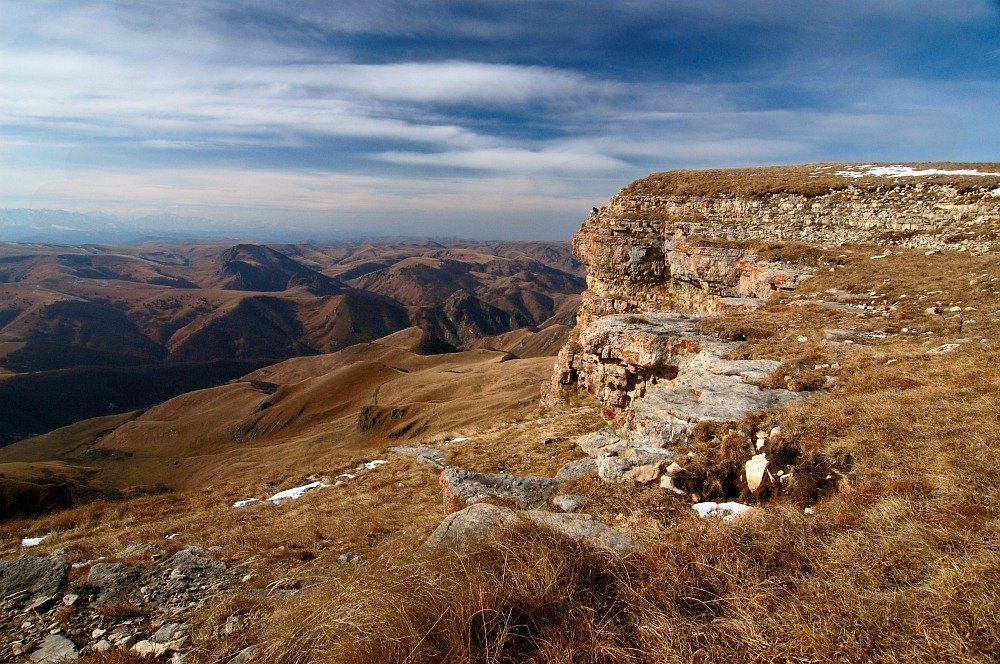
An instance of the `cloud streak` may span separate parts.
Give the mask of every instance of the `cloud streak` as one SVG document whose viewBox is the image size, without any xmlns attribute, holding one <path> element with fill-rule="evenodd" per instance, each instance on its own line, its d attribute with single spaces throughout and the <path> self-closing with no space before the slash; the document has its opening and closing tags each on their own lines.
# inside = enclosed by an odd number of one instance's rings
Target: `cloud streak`
<svg viewBox="0 0 1000 664">
<path fill-rule="evenodd" d="M 230 221 L 241 218 L 330 225 L 364 216 L 394 228 L 393 220 L 446 218 L 449 233 L 486 236 L 505 213 L 551 215 L 566 236 L 586 209 L 634 178 L 655 169 L 835 159 L 996 159 L 1000 140 L 994 112 L 1000 101 L 1000 79 L 995 64 L 998 4 L 990 1 L 860 0 L 803 2 L 756 0 L 738 6 L 723 0 L 636 1 L 602 4 L 557 0 L 501 2 L 494 0 L 296 2 L 197 0 L 176 3 L 7 0 L 0 9 L 0 203 L 144 214 L 173 209 Z M 553 234 L 548 223 L 535 234 Z"/>
</svg>

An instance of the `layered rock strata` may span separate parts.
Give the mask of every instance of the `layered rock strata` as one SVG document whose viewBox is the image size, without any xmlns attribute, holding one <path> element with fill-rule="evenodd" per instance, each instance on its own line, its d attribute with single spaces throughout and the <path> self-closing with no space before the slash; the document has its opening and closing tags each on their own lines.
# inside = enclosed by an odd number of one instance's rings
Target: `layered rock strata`
<svg viewBox="0 0 1000 664">
<path fill-rule="evenodd" d="M 995 236 L 985 231 L 1000 223 L 1000 194 L 993 176 L 950 183 L 939 178 L 869 177 L 873 165 L 855 165 L 852 170 L 834 171 L 831 165 L 655 174 L 620 191 L 606 205 L 592 210 L 573 239 L 574 254 L 586 267 L 587 289 L 582 298 L 576 331 L 561 352 L 545 399 L 553 401 L 564 388 L 574 385 L 599 397 L 608 417 L 623 427 L 623 434 L 636 442 L 666 444 L 683 437 L 697 421 L 736 418 L 748 412 L 786 403 L 792 396 L 783 390 L 762 390 L 755 385 L 778 365 L 772 362 L 734 362 L 723 359 L 733 345 L 696 333 L 694 319 L 680 314 L 715 314 L 737 308 L 752 308 L 785 290 L 794 289 L 811 274 L 803 268 L 763 260 L 753 246 L 761 241 L 798 241 L 816 245 L 842 242 L 888 244 L 984 251 L 994 248 Z M 900 166 L 885 172 L 900 173 L 914 170 Z"/>
<path fill-rule="evenodd" d="M 780 362 L 769 360 L 732 360 L 725 357 L 738 345 L 696 332 L 695 326 L 701 316 L 667 313 L 605 315 L 581 327 L 577 343 L 568 345 L 562 352 L 553 380 L 555 387 L 561 389 L 573 385 L 598 397 L 605 406 L 605 416 L 620 426 L 622 436 L 639 445 L 661 447 L 683 440 L 698 422 L 738 419 L 749 413 L 788 403 L 797 396 L 788 390 L 762 388 L 756 384 L 777 368 Z"/>
</svg>

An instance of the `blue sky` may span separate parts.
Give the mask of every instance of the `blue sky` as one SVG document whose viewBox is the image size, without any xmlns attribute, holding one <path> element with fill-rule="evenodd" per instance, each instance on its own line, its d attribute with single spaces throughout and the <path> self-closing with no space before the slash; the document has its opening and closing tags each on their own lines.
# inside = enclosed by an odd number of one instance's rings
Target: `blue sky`
<svg viewBox="0 0 1000 664">
<path fill-rule="evenodd" d="M 107 213 L 127 218 L 158 214 L 201 218 L 203 227 L 313 229 L 320 232 L 519 238 L 568 238 L 586 211 L 635 178 L 668 168 L 847 160 L 1000 161 L 1000 3 L 996 0 L 842 0 L 480 1 L 137 1 L 0 0 L 0 208 L 38 208 Z"/>
</svg>

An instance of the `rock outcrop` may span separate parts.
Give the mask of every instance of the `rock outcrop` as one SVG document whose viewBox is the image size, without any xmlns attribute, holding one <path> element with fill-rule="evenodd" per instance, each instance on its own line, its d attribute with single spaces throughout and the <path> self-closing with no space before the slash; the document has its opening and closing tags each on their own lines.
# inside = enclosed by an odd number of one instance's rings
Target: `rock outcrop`
<svg viewBox="0 0 1000 664">
<path fill-rule="evenodd" d="M 788 390 L 762 388 L 755 384 L 776 369 L 779 363 L 772 360 L 730 360 L 725 357 L 738 345 L 696 332 L 695 325 L 700 317 L 681 314 L 606 315 L 581 326 L 577 343 L 564 349 L 553 380 L 557 389 L 573 385 L 598 397 L 605 407 L 605 415 L 621 427 L 620 435 L 636 445 L 662 447 L 684 439 L 698 422 L 738 419 L 749 413 L 789 403 L 797 396 Z M 608 457 L 607 450 L 600 449 L 601 456 Z"/>
<path fill-rule="evenodd" d="M 513 505 L 522 509 L 536 508 L 547 504 L 559 488 L 559 480 L 543 477 L 526 477 L 504 474 L 477 472 L 456 468 L 447 468 L 441 473 L 440 483 L 445 511 L 452 512 L 467 506 L 492 500 Z"/>
<path fill-rule="evenodd" d="M 781 289 L 793 288 L 804 275 L 786 266 L 763 260 L 745 243 L 759 241 L 796 241 L 814 244 L 856 243 L 895 244 L 935 249 L 948 248 L 984 252 L 1000 248 L 990 229 L 1000 223 L 1000 197 L 994 194 L 998 177 L 983 177 L 961 187 L 931 178 L 862 178 L 830 172 L 829 166 L 817 166 L 655 174 L 628 186 L 587 216 L 573 242 L 574 254 L 586 267 L 587 289 L 581 305 L 579 323 L 583 326 L 604 314 L 649 311 L 719 311 L 731 307 L 751 306 Z"/>
<path fill-rule="evenodd" d="M 504 507 L 482 503 L 478 503 L 449 515 L 430 536 L 423 546 L 425 552 L 436 549 L 448 549 L 459 550 L 473 547 L 502 528 L 515 526 L 525 523 L 552 529 L 564 536 L 597 548 L 620 552 L 635 552 L 641 547 L 628 536 L 602 523 L 592 516 L 586 514 L 554 513 L 537 510 L 515 511 Z"/>
<path fill-rule="evenodd" d="M 38 598 L 53 596 L 66 585 L 69 573 L 69 565 L 46 557 L 23 555 L 17 559 L 0 561 L 0 599 L 8 601 L 16 598 L 19 602 Z"/>
</svg>

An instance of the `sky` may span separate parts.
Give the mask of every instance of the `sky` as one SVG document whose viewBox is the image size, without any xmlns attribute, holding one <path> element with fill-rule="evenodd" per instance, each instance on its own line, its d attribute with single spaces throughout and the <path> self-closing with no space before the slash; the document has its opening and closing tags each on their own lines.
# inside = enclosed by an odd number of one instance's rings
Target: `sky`
<svg viewBox="0 0 1000 664">
<path fill-rule="evenodd" d="M 156 1 L 0 0 L 0 209 L 62 210 L 139 223 L 232 234 L 251 228 L 291 234 L 442 236 L 509 239 L 568 239 L 585 214 L 631 181 L 657 170 L 821 161 L 1000 161 L 1000 0 L 537 0 L 342 0 Z"/>
</svg>

